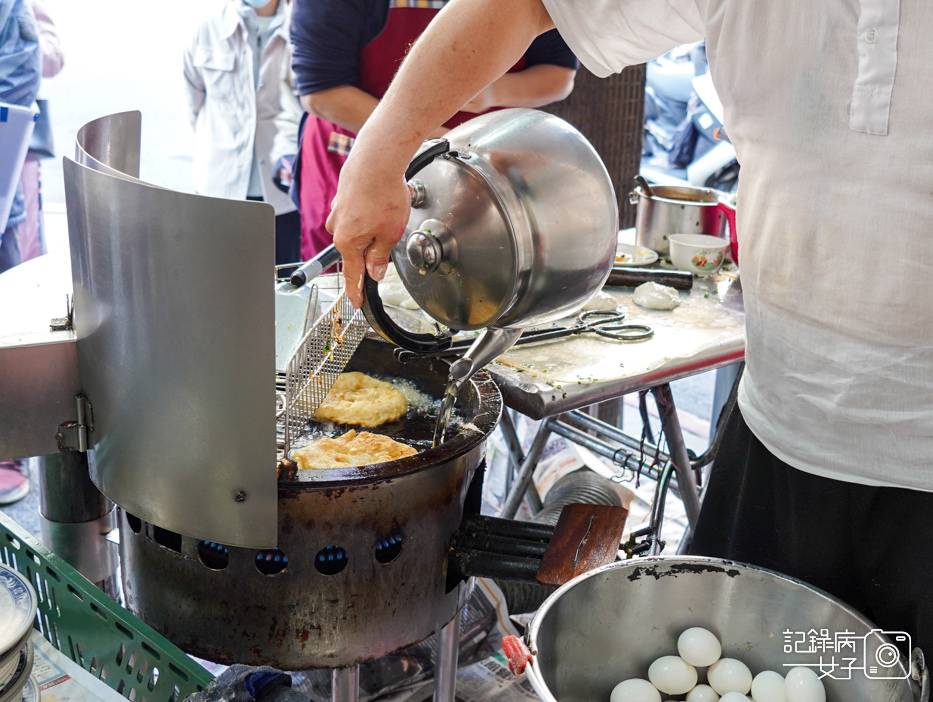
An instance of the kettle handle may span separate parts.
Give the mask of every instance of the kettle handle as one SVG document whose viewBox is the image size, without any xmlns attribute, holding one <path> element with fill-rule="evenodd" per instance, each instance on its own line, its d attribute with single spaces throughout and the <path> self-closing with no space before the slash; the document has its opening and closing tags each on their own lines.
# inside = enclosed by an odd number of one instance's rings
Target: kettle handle
<svg viewBox="0 0 933 702">
<path fill-rule="evenodd" d="M 388 341 L 404 349 L 418 353 L 432 353 L 444 350 L 452 345 L 452 335 L 448 332 L 440 332 L 436 334 L 424 334 L 409 332 L 395 323 L 387 313 L 378 291 L 378 283 L 366 273 L 364 277 L 364 296 L 362 310 L 368 322 L 377 333 Z"/>
<path fill-rule="evenodd" d="M 363 288 L 364 296 L 362 310 L 369 324 L 380 336 L 402 348 L 417 353 L 435 353 L 449 348 L 452 343 L 452 335 L 448 332 L 441 332 L 437 334 L 422 334 L 409 332 L 395 323 L 387 313 L 378 291 L 378 283 L 366 273 Z M 451 151 L 449 141 L 443 138 L 436 140 L 416 155 L 407 168 L 404 177 L 407 182 L 436 158 Z"/>
<path fill-rule="evenodd" d="M 417 153 L 409 165 L 405 172 L 404 177 L 406 181 L 410 180 L 420 171 L 436 158 L 450 151 L 450 145 L 447 139 L 441 138 L 434 141 L 429 147 Z"/>
</svg>

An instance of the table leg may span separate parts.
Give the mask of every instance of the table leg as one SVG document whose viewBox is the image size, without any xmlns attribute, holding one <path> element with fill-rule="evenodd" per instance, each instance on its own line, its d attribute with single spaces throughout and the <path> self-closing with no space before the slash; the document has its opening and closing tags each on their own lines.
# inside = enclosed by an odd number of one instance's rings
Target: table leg
<svg viewBox="0 0 933 702">
<path fill-rule="evenodd" d="M 709 440 L 713 443 L 719 424 L 718 418 L 726 408 L 730 398 L 733 394 L 733 388 L 744 364 L 739 362 L 715 370 L 715 381 Z"/>
<path fill-rule="evenodd" d="M 456 679 L 458 666 L 461 610 L 458 610 L 452 620 L 438 632 L 438 649 L 435 664 L 435 687 L 433 697 L 433 702 L 455 702 Z"/>
<path fill-rule="evenodd" d="M 679 491 L 684 504 L 689 524 L 692 526 L 696 524 L 700 507 L 698 491 L 691 464 L 684 440 L 669 383 L 652 388 L 658 408 L 664 433 L 667 441 L 669 454 L 677 475 Z"/>
<path fill-rule="evenodd" d="M 517 434 L 511 411 L 505 408 L 502 414 L 499 427 L 506 442 L 507 449 L 509 454 L 509 463 L 505 480 L 505 494 L 508 495 L 512 487 L 512 483 L 515 472 L 522 464 L 525 457 L 519 440 Z"/>
<path fill-rule="evenodd" d="M 347 668 L 338 668 L 332 669 L 332 702 L 358 702 L 359 696 L 359 666 L 352 666 Z"/>
<path fill-rule="evenodd" d="M 554 418 L 547 418 L 540 425 L 528 453 L 523 460 L 518 472 L 516 481 L 509 494 L 502 512 L 501 516 L 508 519 L 514 518 L 525 496 L 526 492 L 535 494 L 533 498 L 540 506 L 540 498 L 533 484 L 533 472 L 539 461 L 551 432 L 551 424 Z"/>
</svg>

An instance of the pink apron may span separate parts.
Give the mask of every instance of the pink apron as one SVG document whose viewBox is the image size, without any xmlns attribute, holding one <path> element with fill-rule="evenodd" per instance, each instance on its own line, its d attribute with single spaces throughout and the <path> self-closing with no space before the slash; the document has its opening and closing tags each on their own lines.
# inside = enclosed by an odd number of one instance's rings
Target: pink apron
<svg viewBox="0 0 933 702">
<path fill-rule="evenodd" d="M 306 261 L 331 243 L 334 237 L 324 228 L 337 188 L 339 174 L 352 146 L 355 134 L 328 121 L 309 115 L 305 124 L 302 140 L 300 202 L 302 234 L 301 256 Z M 357 87 L 379 99 L 383 97 L 411 45 L 421 34 L 433 18 L 448 0 L 391 0 L 387 23 L 382 32 L 361 50 L 359 58 L 359 80 Z M 476 116 L 471 113 L 459 112 L 444 125 L 450 129 Z M 524 65 L 523 57 L 510 71 L 520 70 Z"/>
</svg>

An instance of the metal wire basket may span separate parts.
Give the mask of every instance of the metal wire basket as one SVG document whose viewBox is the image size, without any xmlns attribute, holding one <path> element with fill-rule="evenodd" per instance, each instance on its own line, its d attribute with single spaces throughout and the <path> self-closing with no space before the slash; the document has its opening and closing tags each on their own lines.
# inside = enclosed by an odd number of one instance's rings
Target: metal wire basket
<svg viewBox="0 0 933 702">
<path fill-rule="evenodd" d="M 369 327 L 361 310 L 354 309 L 343 287 L 342 277 L 339 273 L 333 276 L 322 276 L 317 295 L 319 312 L 287 362 L 284 386 L 284 450 L 287 454 L 295 440 L 303 431 L 358 347 Z M 326 283 L 332 284 L 336 297 L 330 303 Z"/>
</svg>

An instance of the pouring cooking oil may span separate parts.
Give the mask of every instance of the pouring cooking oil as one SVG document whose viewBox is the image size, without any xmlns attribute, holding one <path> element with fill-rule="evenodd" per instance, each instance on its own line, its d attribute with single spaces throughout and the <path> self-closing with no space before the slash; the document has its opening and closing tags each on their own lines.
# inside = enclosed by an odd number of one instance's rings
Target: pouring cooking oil
<svg viewBox="0 0 933 702">
<path fill-rule="evenodd" d="M 449 425 L 452 414 L 457 397 L 459 386 L 456 380 L 450 379 L 446 387 L 444 395 L 442 399 L 438 415 L 435 426 L 432 447 L 436 447 L 444 443 L 447 429 Z"/>
</svg>

